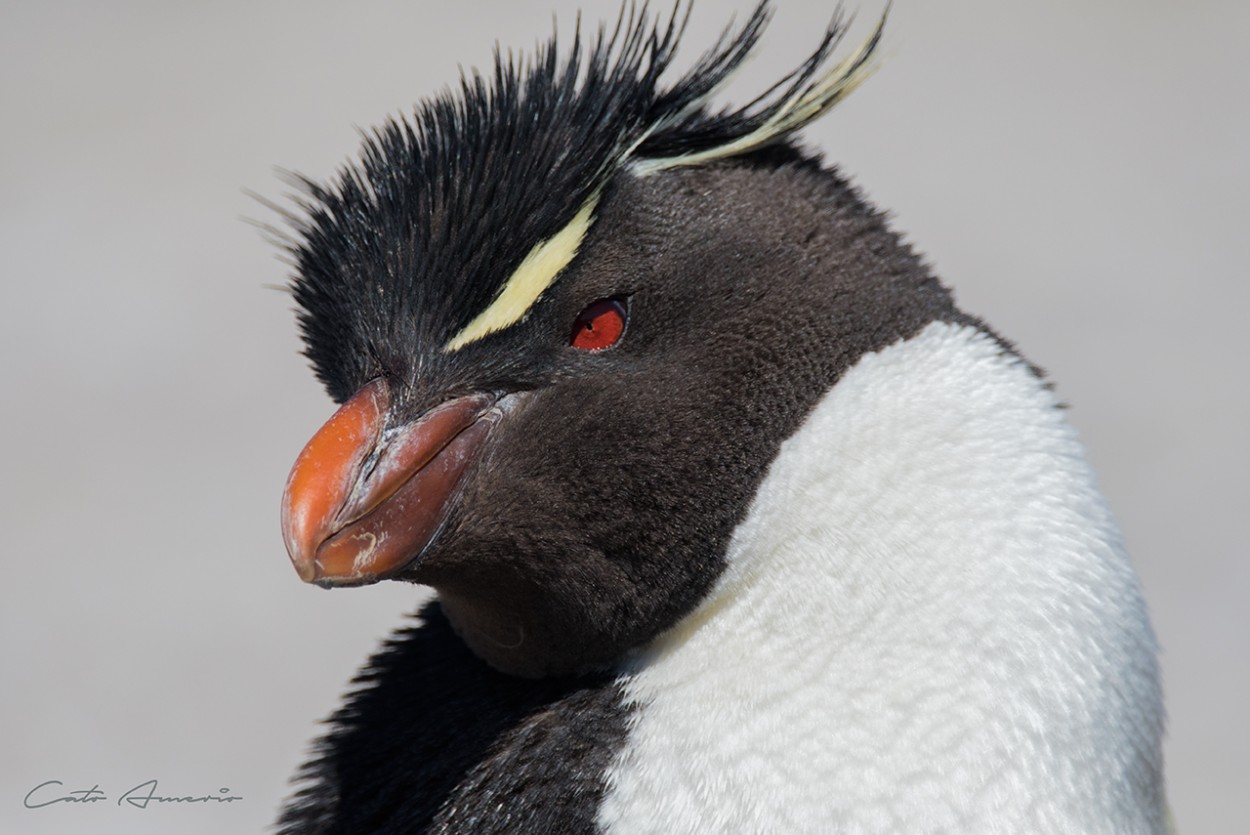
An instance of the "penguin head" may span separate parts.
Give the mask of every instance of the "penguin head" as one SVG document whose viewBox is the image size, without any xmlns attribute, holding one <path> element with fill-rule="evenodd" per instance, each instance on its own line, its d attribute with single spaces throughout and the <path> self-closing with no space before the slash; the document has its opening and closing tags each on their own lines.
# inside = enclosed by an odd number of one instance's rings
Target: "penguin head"
<svg viewBox="0 0 1250 835">
<path fill-rule="evenodd" d="M 847 58 L 828 67 L 844 29 L 836 19 L 813 54 L 768 94 L 743 109 L 712 114 L 707 97 L 741 64 L 762 33 L 768 11 L 763 3 L 741 30 L 728 33 L 675 83 L 660 84 L 681 35 L 678 15 L 659 25 L 632 15 L 584 49 L 578 38 L 562 59 L 553 38 L 527 66 L 500 59 L 490 82 L 479 77 L 368 136 L 360 158 L 328 186 L 301 179 L 300 211 L 290 213 L 294 295 L 308 358 L 340 409 L 307 445 L 292 471 L 283 500 L 283 530 L 300 577 L 327 587 L 394 579 L 430 585 L 460 636 L 484 660 L 505 672 L 531 676 L 565 674 L 611 663 L 668 628 L 695 607 L 724 568 L 726 547 L 781 444 L 857 357 L 915 333 L 932 320 L 961 318 L 947 293 L 843 178 L 794 145 L 790 134 L 827 110 L 865 77 L 881 28 Z"/>
</svg>

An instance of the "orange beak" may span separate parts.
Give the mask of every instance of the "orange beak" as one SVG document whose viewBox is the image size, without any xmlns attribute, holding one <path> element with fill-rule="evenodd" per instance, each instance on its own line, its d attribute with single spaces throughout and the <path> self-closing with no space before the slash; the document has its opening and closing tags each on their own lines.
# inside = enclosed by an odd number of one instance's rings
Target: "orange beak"
<svg viewBox="0 0 1250 835">
<path fill-rule="evenodd" d="M 282 525 L 285 545 L 302 580 L 327 586 L 368 584 L 399 572 L 420 555 L 441 530 L 464 472 L 481 448 L 500 414 L 487 394 L 472 394 L 443 403 L 403 427 L 387 428 L 386 423 L 390 402 L 389 386 L 383 378 L 368 383 L 346 402 L 308 442 L 290 472 L 282 502 Z"/>
</svg>

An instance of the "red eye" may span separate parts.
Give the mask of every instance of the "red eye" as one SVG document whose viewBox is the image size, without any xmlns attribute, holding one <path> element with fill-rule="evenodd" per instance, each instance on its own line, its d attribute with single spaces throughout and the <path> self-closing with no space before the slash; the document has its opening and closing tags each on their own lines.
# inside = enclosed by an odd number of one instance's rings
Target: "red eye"
<svg viewBox="0 0 1250 835">
<path fill-rule="evenodd" d="M 619 341 L 625 329 L 627 312 L 623 303 L 613 299 L 603 299 L 595 302 L 586 307 L 576 318 L 570 340 L 572 347 L 590 351 L 598 351 L 611 347 Z"/>
</svg>

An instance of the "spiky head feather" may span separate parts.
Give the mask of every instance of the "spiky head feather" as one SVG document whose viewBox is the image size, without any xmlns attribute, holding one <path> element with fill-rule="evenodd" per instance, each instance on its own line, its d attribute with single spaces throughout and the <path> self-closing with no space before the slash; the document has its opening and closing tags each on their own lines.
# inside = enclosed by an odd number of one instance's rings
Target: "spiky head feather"
<svg viewBox="0 0 1250 835">
<path fill-rule="evenodd" d="M 554 34 L 528 62 L 498 53 L 489 79 L 476 71 L 462 78 L 458 92 L 447 92 L 419 106 L 411 119 L 392 119 L 366 136 L 358 163 L 348 164 L 328 186 L 296 175 L 298 211 L 284 213 L 295 232 L 286 239 L 296 270 L 292 286 L 308 357 L 333 398 L 344 401 L 360 382 L 385 371 L 391 363 L 432 350 L 450 351 L 519 319 L 574 255 L 592 221 L 597 196 L 622 171 L 637 176 L 749 154 L 780 142 L 833 106 L 868 74 L 884 20 L 855 52 L 832 67 L 829 61 L 847 27 L 839 9 L 815 51 L 797 68 L 748 105 L 714 114 L 708 108 L 710 96 L 741 66 L 759 40 L 771 13 L 763 0 L 740 29 L 729 28 L 693 66 L 669 85 L 660 81 L 674 58 L 690 10 L 680 2 L 666 21 L 653 20 L 646 9 L 625 8 L 611 32 L 602 27 L 588 47 L 576 31 L 568 55 L 561 59 Z M 522 278 L 517 300 L 500 299 Z"/>
</svg>

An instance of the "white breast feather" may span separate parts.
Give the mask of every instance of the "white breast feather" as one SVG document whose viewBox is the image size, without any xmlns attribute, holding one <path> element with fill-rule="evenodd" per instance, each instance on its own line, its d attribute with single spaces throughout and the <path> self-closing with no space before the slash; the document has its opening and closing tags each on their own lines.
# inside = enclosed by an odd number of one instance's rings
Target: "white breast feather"
<svg viewBox="0 0 1250 835">
<path fill-rule="evenodd" d="M 729 548 L 727 570 L 702 606 L 635 660 L 625 690 L 638 707 L 628 741 L 610 771 L 598 825 L 607 832 L 1070 833 L 1144 833 L 1164 831 L 1159 738 L 1163 719 L 1154 640 L 1132 568 L 1078 442 L 1049 390 L 1017 359 L 975 328 L 934 323 L 914 338 L 862 358 L 834 387 L 780 452 Z"/>
</svg>

